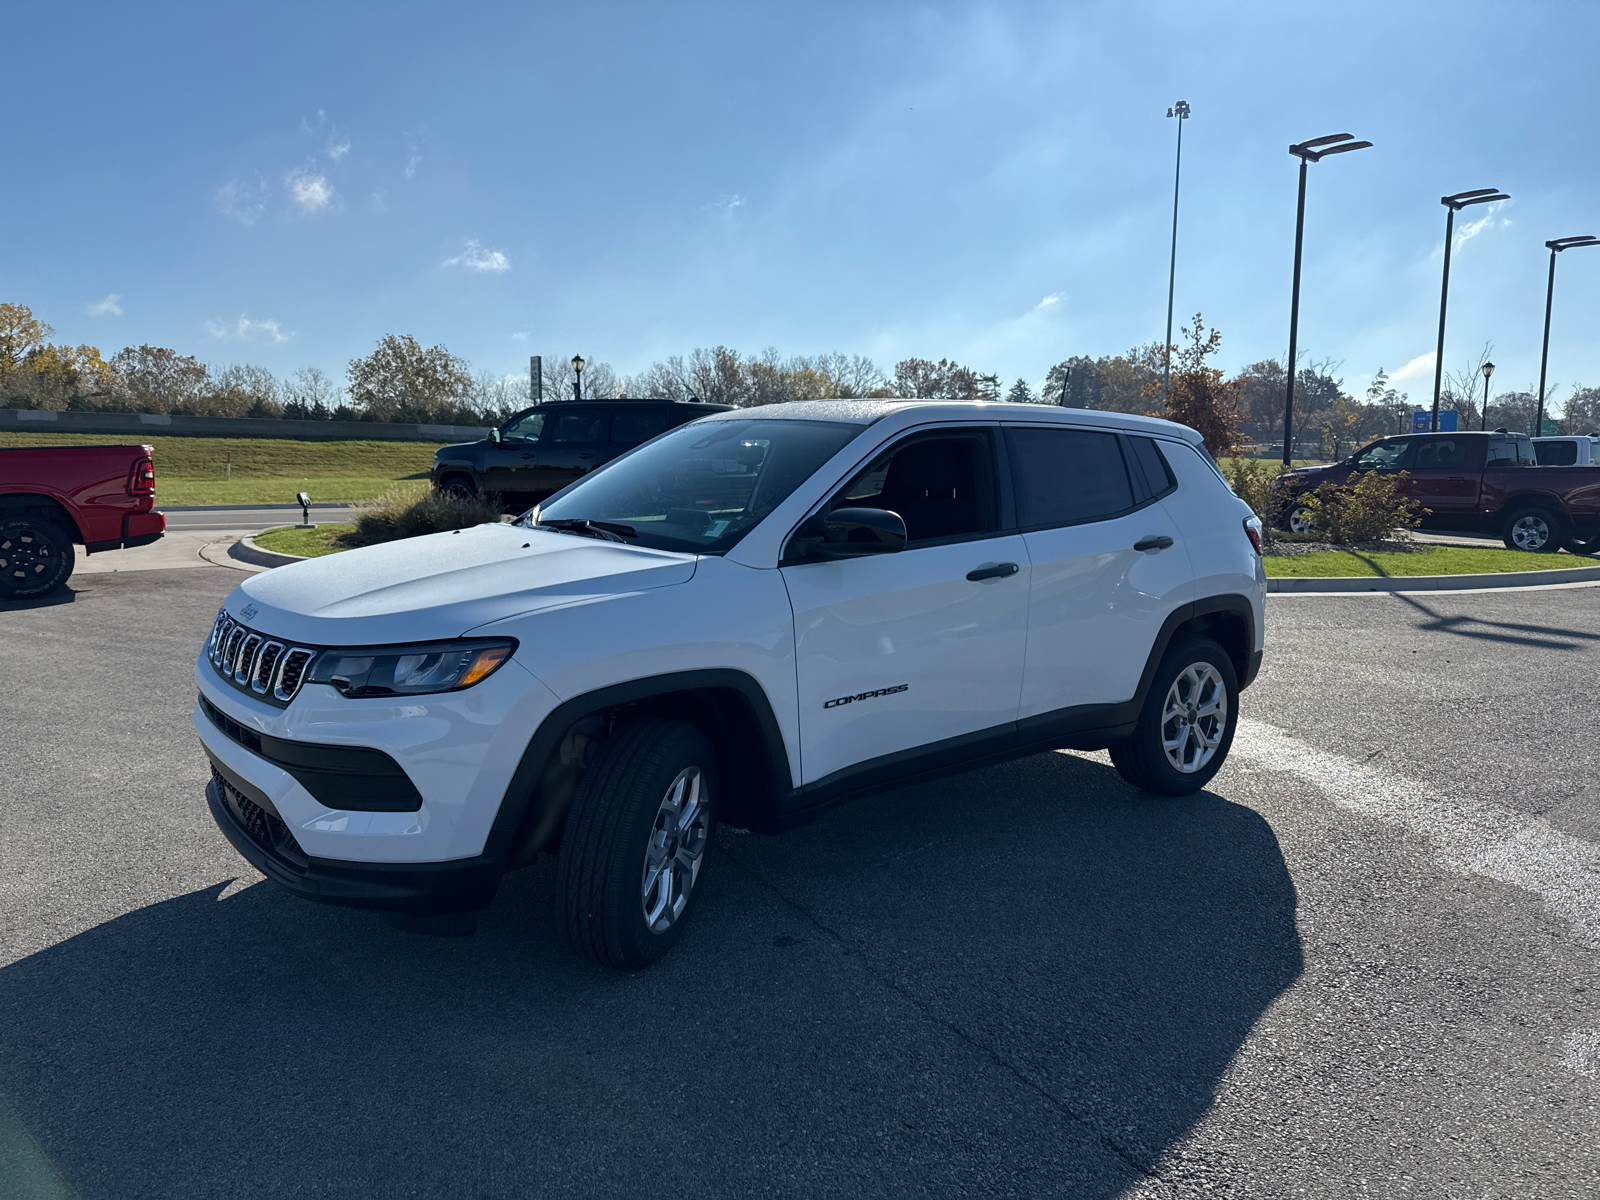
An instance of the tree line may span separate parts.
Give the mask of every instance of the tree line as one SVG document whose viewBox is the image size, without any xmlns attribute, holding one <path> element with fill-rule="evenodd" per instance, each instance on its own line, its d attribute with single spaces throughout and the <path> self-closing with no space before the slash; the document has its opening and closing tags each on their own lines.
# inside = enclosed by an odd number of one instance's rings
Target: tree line
<svg viewBox="0 0 1600 1200">
<path fill-rule="evenodd" d="M 581 393 L 587 397 L 652 397 L 754 406 L 793 400 L 897 397 L 1055 404 L 1170 417 L 1199 429 L 1219 457 L 1249 445 L 1281 445 L 1287 370 L 1283 360 L 1259 360 L 1229 377 L 1212 363 L 1222 339 L 1196 315 L 1173 348 L 1153 342 L 1110 357 L 1071 356 L 1051 366 L 1037 388 L 1020 378 L 1006 388 L 999 377 L 947 359 L 904 358 L 887 373 L 866 356 L 835 353 L 783 357 L 775 348 L 748 355 L 721 345 L 669 357 L 630 377 L 597 360 L 584 364 Z M 411 335 L 386 335 L 367 356 L 350 359 L 342 382 L 311 366 L 280 379 L 264 367 L 240 364 L 213 365 L 163 346 L 125 347 L 107 360 L 95 346 L 55 344 L 53 330 L 24 305 L 0 303 L 0 407 L 187 415 L 482 425 L 498 423 L 530 403 L 529 379 L 477 371 L 442 345 L 425 347 Z M 1336 361 L 1307 359 L 1295 373 L 1295 453 L 1338 455 L 1374 437 L 1409 431 L 1414 404 L 1381 370 L 1359 394 L 1347 389 Z M 1463 429 L 1481 425 L 1482 368 L 1489 349 L 1448 376 L 1442 406 L 1459 410 Z M 1537 399 L 1526 390 L 1492 396 L 1487 425 L 1531 431 Z M 1563 432 L 1586 433 L 1600 428 L 1600 387 L 1573 388 L 1560 415 Z M 544 358 L 540 391 L 544 400 L 572 399 L 578 381 L 570 358 Z M 1163 369 L 1171 353 L 1171 387 L 1163 387 Z"/>
</svg>

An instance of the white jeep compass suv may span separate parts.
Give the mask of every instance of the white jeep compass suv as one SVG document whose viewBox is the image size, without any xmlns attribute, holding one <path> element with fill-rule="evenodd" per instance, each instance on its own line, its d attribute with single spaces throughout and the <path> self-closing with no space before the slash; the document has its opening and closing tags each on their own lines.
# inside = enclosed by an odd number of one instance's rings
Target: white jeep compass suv
<svg viewBox="0 0 1600 1200">
<path fill-rule="evenodd" d="M 1057 748 L 1108 749 L 1122 777 L 1145 791 L 1176 796 L 1205 786 L 1228 755 L 1243 689 L 1262 662 L 1264 581 L 1255 517 L 1228 488 L 1192 429 L 1119 413 L 988 403 L 830 400 L 725 412 L 670 430 L 572 484 L 517 521 L 400 541 L 295 564 L 249 578 L 227 599 L 195 668 L 200 697 L 192 718 L 213 768 L 207 801 L 225 836 L 264 875 L 305 898 L 388 911 L 395 922 L 438 932 L 469 932 L 506 871 L 555 852 L 566 931 L 574 949 L 600 962 L 635 970 L 662 956 L 678 938 L 700 883 L 715 822 L 772 833 L 809 821 L 837 802 L 870 789 Z"/>
</svg>

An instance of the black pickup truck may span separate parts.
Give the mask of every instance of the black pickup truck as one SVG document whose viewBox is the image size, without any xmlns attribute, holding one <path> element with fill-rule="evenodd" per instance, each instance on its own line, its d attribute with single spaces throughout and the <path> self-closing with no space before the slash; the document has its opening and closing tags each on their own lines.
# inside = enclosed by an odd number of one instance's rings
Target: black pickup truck
<svg viewBox="0 0 1600 1200">
<path fill-rule="evenodd" d="M 493 493 L 500 495 L 507 511 L 520 512 L 642 442 L 699 417 L 728 410 L 729 405 L 656 399 L 549 402 L 520 411 L 480 441 L 444 446 L 435 453 L 431 476 L 434 489 L 462 495 Z"/>
<path fill-rule="evenodd" d="M 1278 477 L 1282 525 L 1295 533 L 1309 530 L 1308 513 L 1299 497 L 1327 482 L 1344 483 L 1352 474 L 1371 471 L 1404 474 L 1399 489 L 1429 510 L 1423 521 L 1427 528 L 1499 535 L 1509 549 L 1551 553 L 1566 545 L 1591 551 L 1600 540 L 1600 466 L 1540 466 L 1530 437 L 1501 430 L 1493 432 L 1432 433 L 1395 436 L 1375 441 L 1340 462 L 1291 470 Z"/>
</svg>

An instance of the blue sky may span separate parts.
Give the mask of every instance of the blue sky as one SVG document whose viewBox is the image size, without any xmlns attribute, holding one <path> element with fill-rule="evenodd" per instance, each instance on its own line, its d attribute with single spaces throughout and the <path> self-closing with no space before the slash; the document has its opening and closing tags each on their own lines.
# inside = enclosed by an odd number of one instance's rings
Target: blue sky
<svg viewBox="0 0 1600 1200">
<path fill-rule="evenodd" d="M 478 368 L 521 373 L 529 353 L 590 356 L 627 373 L 700 345 L 866 353 L 886 368 L 902 356 L 946 357 L 1032 382 L 1067 354 L 1113 354 L 1161 337 L 1165 316 L 1175 99 L 1189 100 L 1176 292 L 1179 321 L 1198 310 L 1222 332 L 1225 368 L 1285 353 L 1296 179 L 1288 142 L 1345 130 L 1377 146 L 1310 168 L 1301 349 L 1339 362 L 1353 392 L 1383 366 L 1417 399 L 1431 395 L 1445 193 L 1497 185 L 1513 200 L 1464 214 L 1453 266 L 1447 369 L 1493 341 L 1497 390 L 1536 386 L 1548 238 L 1600 231 L 1600 156 L 1594 155 L 1596 7 L 1552 4 L 831 4 L 376 5 L 34 5 L 7 15 L 11 166 L 0 194 L 0 298 L 29 304 L 70 342 L 168 345 L 210 361 L 321 367 L 334 376 L 388 331 L 446 344 Z M 1558 271 L 1551 381 L 1600 384 L 1600 250 L 1564 253 Z"/>
</svg>

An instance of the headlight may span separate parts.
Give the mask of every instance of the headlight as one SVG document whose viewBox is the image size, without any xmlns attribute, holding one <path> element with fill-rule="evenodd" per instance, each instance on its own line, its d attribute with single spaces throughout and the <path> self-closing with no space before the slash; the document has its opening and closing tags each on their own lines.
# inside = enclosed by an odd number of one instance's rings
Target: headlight
<svg viewBox="0 0 1600 1200">
<path fill-rule="evenodd" d="M 513 639 L 494 639 L 441 642 L 388 647 L 331 649 L 319 652 L 308 677 L 310 682 L 330 684 L 349 698 L 420 694 L 462 690 L 482 681 L 508 661 L 518 645 Z"/>
</svg>

